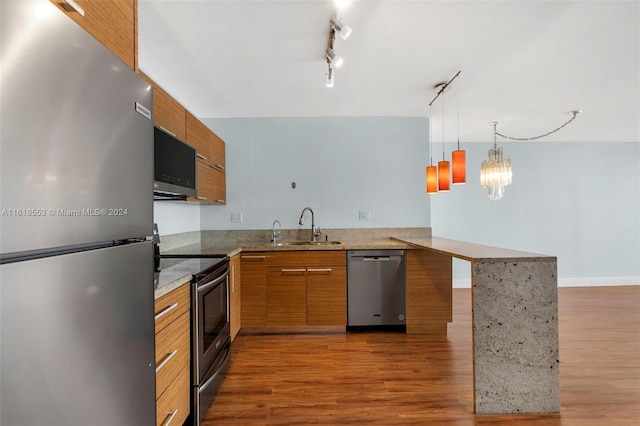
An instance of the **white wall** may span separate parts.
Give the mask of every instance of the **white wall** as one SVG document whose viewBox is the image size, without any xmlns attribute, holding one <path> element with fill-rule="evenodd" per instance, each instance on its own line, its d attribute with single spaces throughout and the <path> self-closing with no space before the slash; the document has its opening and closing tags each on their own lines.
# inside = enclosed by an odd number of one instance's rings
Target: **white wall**
<svg viewBox="0 0 640 426">
<path fill-rule="evenodd" d="M 158 224 L 160 235 L 168 235 L 196 231 L 200 231 L 200 207 L 196 205 L 184 203 L 167 201 L 154 201 L 154 223 Z"/>
<path fill-rule="evenodd" d="M 470 143 L 463 146 L 467 153 L 467 185 L 452 186 L 452 192 L 431 195 L 433 235 L 449 238 L 558 256 L 559 284 L 587 285 L 591 283 L 604 284 L 640 284 L 640 143 L 586 143 L 508 142 L 498 144 L 504 148 L 505 158 L 511 158 L 513 169 L 513 183 L 507 187 L 505 197 L 499 201 L 490 201 L 478 182 L 480 165 L 492 143 Z M 454 266 L 454 278 L 464 279 L 469 277 L 469 263 L 457 261 Z M 447 153 L 454 149 L 453 144 L 447 144 Z"/>
<path fill-rule="evenodd" d="M 365 118 L 268 118 L 206 119 L 202 121 L 226 141 L 227 181 L 227 206 L 202 206 L 200 219 L 202 229 L 268 229 L 277 218 L 284 228 L 299 228 L 298 219 L 303 208 L 308 205 L 314 210 L 317 225 L 324 228 L 391 227 L 430 227 L 430 202 L 424 191 L 424 170 L 428 147 L 428 130 L 426 118 L 369 117 Z M 370 211 L 371 221 L 359 221 L 359 210 Z M 243 223 L 231 223 L 231 212 L 243 215 Z M 296 182 L 296 188 L 292 189 L 291 182 Z"/>
</svg>

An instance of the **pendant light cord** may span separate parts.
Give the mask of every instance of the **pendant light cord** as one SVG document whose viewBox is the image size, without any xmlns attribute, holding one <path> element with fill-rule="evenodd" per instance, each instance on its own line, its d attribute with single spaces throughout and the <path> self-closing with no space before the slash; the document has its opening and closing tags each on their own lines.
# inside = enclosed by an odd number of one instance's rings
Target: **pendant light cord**
<svg viewBox="0 0 640 426">
<path fill-rule="evenodd" d="M 444 96 L 441 101 L 442 111 L 442 138 L 443 156 L 443 160 L 441 161 L 445 161 L 445 143 L 444 132 L 445 134 L 444 127 Z"/>
<path fill-rule="evenodd" d="M 576 110 L 572 111 L 571 110 L 572 116 L 570 119 L 560 126 L 542 135 L 532 137 L 524 138 L 513 137 L 502 134 L 496 131 L 496 126 L 497 122 L 493 122 L 494 126 L 494 147 L 496 143 L 496 135 L 508 139 L 518 141 L 527 141 L 539 139 L 550 135 L 557 132 L 566 126 L 573 121 L 583 110 Z"/>
</svg>

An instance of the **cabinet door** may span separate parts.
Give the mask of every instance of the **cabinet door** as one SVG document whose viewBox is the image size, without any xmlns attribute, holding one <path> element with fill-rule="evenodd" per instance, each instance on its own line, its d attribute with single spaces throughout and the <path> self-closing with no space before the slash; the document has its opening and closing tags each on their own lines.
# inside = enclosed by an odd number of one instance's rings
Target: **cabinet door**
<svg viewBox="0 0 640 426">
<path fill-rule="evenodd" d="M 346 286 L 346 266 L 328 266 L 326 267 L 311 267 L 307 268 L 307 325 L 312 326 L 337 325 L 346 325 L 347 319 Z"/>
<path fill-rule="evenodd" d="M 135 53 L 137 41 L 135 25 L 136 21 L 136 0 L 75 0 L 76 4 L 84 11 L 84 16 L 63 0 L 50 0 L 59 8 L 84 29 L 92 35 L 123 61 L 132 69 L 137 68 Z"/>
<path fill-rule="evenodd" d="M 210 142 L 210 160 L 209 164 L 214 168 L 224 173 L 226 169 L 225 142 L 213 132 L 211 132 L 209 140 Z"/>
<path fill-rule="evenodd" d="M 303 326 L 307 324 L 306 302 L 306 268 L 296 267 L 268 267 L 267 272 L 267 326 Z"/>
<path fill-rule="evenodd" d="M 234 340 L 241 327 L 241 264 L 240 255 L 231 256 L 230 263 L 230 317 L 231 339 Z"/>
<path fill-rule="evenodd" d="M 172 134 L 181 141 L 186 142 L 186 111 L 184 107 L 159 86 L 149 77 L 138 69 L 138 74 L 148 82 L 153 87 L 153 121 L 155 126 L 159 127 Z"/>
<path fill-rule="evenodd" d="M 263 252 L 249 252 L 241 255 L 242 283 L 241 302 L 242 306 L 241 317 L 242 327 L 263 327 L 267 325 L 266 268 L 266 254 Z"/>
<path fill-rule="evenodd" d="M 186 142 L 191 146 L 196 149 L 199 159 L 204 161 L 205 164 L 209 165 L 209 146 L 208 142 L 210 129 L 188 111 L 185 112 L 186 120 Z"/>
</svg>

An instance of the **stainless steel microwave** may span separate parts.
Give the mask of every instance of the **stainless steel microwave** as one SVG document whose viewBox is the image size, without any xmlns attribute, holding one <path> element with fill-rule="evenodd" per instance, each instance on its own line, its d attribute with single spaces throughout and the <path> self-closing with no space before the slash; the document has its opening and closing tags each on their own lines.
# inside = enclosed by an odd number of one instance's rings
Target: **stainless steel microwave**
<svg viewBox="0 0 640 426">
<path fill-rule="evenodd" d="M 183 199 L 187 196 L 196 196 L 197 174 L 197 154 L 195 149 L 178 139 L 173 135 L 160 128 L 154 127 L 154 199 Z"/>
</svg>

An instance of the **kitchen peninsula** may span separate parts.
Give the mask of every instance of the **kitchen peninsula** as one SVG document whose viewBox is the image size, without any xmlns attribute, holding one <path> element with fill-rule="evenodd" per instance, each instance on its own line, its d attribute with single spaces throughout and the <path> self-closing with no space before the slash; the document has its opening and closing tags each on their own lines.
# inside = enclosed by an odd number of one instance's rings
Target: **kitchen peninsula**
<svg viewBox="0 0 640 426">
<path fill-rule="evenodd" d="M 429 295 L 438 298 L 439 306 L 450 304 L 452 280 L 451 269 L 453 257 L 471 262 L 472 279 L 474 408 L 477 414 L 556 412 L 560 410 L 559 391 L 559 360 L 557 294 L 557 259 L 553 257 L 433 237 L 423 232 L 410 233 L 405 230 L 388 229 L 386 236 L 377 234 L 351 236 L 336 230 L 329 232 L 333 239 L 339 239 L 343 244 L 296 246 L 272 246 L 267 240 L 265 231 L 211 231 L 220 234 L 216 237 L 207 236 L 200 242 L 169 250 L 164 253 L 171 256 L 205 256 L 236 255 L 246 252 L 310 251 L 403 248 L 408 250 L 407 309 L 407 333 L 432 333 L 436 339 L 446 335 L 446 323 L 451 321 L 451 311 L 443 310 L 438 323 L 423 323 L 415 319 L 434 309 L 429 304 Z"/>
</svg>

